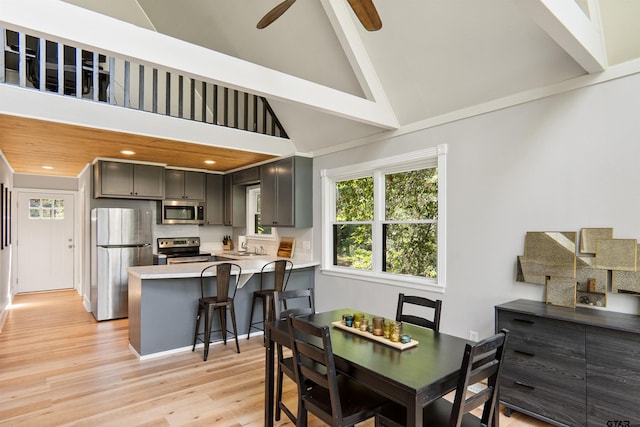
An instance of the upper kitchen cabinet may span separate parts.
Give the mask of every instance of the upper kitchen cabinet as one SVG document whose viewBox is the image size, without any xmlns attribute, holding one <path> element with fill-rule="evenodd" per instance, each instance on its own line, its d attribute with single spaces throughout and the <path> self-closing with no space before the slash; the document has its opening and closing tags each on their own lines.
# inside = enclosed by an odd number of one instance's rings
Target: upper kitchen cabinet
<svg viewBox="0 0 640 427">
<path fill-rule="evenodd" d="M 201 172 L 197 172 L 172 169 L 166 169 L 165 174 L 165 199 L 176 199 L 205 200 L 205 174 Z"/>
<path fill-rule="evenodd" d="M 224 218 L 224 197 L 223 176 L 214 174 L 206 174 L 206 204 L 205 225 L 222 225 Z"/>
<path fill-rule="evenodd" d="M 234 185 L 233 174 L 229 175 L 224 175 L 223 180 L 224 206 L 223 225 L 229 226 L 242 227 L 246 225 L 246 185 Z"/>
<path fill-rule="evenodd" d="M 256 166 L 238 171 L 232 174 L 233 180 L 233 185 L 246 185 L 257 184 L 260 180 L 260 167 Z"/>
<path fill-rule="evenodd" d="M 147 199 L 155 200 L 164 198 L 165 183 L 164 174 L 164 167 L 151 165 L 109 161 L 98 161 L 94 166 L 94 197 L 114 198 Z"/>
<path fill-rule="evenodd" d="M 292 227 L 307 228 L 312 227 L 312 159 L 304 157 L 291 157 L 260 166 L 261 202 L 261 224 L 279 227 Z"/>
</svg>

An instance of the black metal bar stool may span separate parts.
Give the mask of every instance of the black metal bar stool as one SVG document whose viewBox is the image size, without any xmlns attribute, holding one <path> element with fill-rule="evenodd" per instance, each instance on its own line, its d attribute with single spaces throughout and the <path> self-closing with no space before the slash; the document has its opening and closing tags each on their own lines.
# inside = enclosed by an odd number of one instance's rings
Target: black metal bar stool
<svg viewBox="0 0 640 427">
<path fill-rule="evenodd" d="M 204 361 L 208 359 L 209 346 L 211 337 L 213 316 L 217 309 L 220 317 L 221 331 L 225 346 L 227 342 L 226 312 L 228 307 L 230 313 L 237 352 L 240 353 L 238 338 L 234 305 L 234 300 L 241 274 L 242 269 L 238 264 L 230 263 L 222 263 L 208 266 L 202 270 L 200 276 L 201 298 L 199 299 L 198 306 L 192 351 L 194 351 L 197 342 L 202 312 L 205 313 L 204 337 L 202 340 L 204 344 Z M 205 296 L 205 272 L 212 268 L 216 268 L 216 296 Z M 231 277 L 233 271 L 235 274 L 235 279 L 232 284 Z"/>
<path fill-rule="evenodd" d="M 254 291 L 252 301 L 252 305 L 250 313 L 248 330 L 247 335 L 247 339 L 249 339 L 251 329 L 264 330 L 254 325 L 262 323 L 267 316 L 267 309 L 273 310 L 273 306 L 266 308 L 265 300 L 267 295 L 272 296 L 273 292 L 281 292 L 285 290 L 294 264 L 290 260 L 284 259 L 278 260 L 269 262 L 262 267 L 261 271 L 260 286 L 260 290 Z M 254 309 L 258 299 L 262 300 L 263 310 L 263 316 L 261 320 L 253 321 Z M 273 266 L 274 278 L 273 288 L 269 289 L 265 288 L 265 274 L 268 273 Z"/>
</svg>

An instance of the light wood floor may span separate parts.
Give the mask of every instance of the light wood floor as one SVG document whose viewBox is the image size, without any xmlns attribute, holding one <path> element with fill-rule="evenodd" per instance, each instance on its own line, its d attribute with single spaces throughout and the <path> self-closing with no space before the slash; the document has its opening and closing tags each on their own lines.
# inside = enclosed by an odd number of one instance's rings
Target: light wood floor
<svg viewBox="0 0 640 427">
<path fill-rule="evenodd" d="M 128 350 L 127 319 L 97 323 L 84 309 L 80 297 L 73 291 L 17 295 L 0 334 L 0 426 L 27 426 L 259 426 L 263 425 L 264 379 L 264 352 L 261 339 L 241 340 L 241 355 L 236 354 L 233 345 L 212 347 L 208 362 L 202 362 L 202 349 L 141 362 Z M 502 427 L 547 426 L 515 412 L 511 418 L 501 416 Z M 289 381 L 284 391 L 288 402 L 295 408 L 296 393 L 294 383 Z M 309 426 L 323 425 L 311 416 Z M 290 422 L 282 421 L 277 426 L 291 426 Z M 371 421 L 361 425 L 373 426 Z"/>
</svg>

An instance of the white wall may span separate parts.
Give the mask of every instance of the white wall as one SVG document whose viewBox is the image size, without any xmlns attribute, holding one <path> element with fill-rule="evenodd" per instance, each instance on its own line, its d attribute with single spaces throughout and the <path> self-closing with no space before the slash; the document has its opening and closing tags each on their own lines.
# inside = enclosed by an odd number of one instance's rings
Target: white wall
<svg viewBox="0 0 640 427">
<path fill-rule="evenodd" d="M 515 282 L 515 257 L 523 254 L 526 231 L 578 231 L 584 227 L 614 227 L 614 237 L 640 239 L 640 143 L 640 74 L 632 76 L 402 136 L 366 146 L 314 158 L 314 207 L 315 253 L 320 253 L 321 205 L 320 170 L 366 161 L 446 143 L 449 150 L 447 161 L 447 288 L 444 295 L 324 275 L 319 271 L 316 276 L 317 305 L 319 310 L 349 307 L 394 317 L 398 292 L 402 292 L 444 299 L 441 331 L 468 338 L 470 330 L 480 331 L 480 338 L 494 332 L 494 305 L 518 298 L 544 301 L 544 286 Z M 608 310 L 640 314 L 640 298 L 609 293 Z"/>
</svg>

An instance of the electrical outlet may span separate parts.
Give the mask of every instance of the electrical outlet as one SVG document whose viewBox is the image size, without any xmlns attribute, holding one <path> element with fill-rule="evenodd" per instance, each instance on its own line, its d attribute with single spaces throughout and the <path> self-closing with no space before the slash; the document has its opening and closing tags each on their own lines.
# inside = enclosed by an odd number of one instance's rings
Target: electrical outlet
<svg viewBox="0 0 640 427">
<path fill-rule="evenodd" d="M 476 342 L 479 341 L 479 333 L 476 331 L 470 330 L 469 336 L 471 340 Z"/>
</svg>

